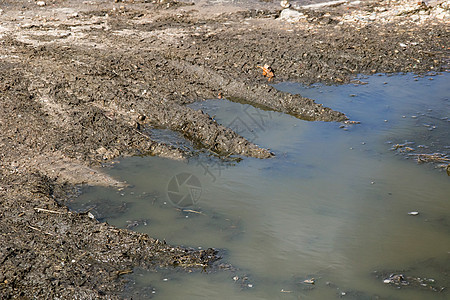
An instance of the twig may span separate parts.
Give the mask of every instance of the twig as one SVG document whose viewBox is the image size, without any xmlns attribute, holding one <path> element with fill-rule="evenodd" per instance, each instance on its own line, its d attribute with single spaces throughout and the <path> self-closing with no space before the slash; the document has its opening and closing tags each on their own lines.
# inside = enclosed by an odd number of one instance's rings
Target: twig
<svg viewBox="0 0 450 300">
<path fill-rule="evenodd" d="M 205 215 L 204 213 L 198 211 L 187 209 L 182 209 L 183 212 L 189 212 L 198 214 Z"/>
<path fill-rule="evenodd" d="M 41 208 L 33 208 L 38 212 L 44 212 L 58 214 L 62 214 L 62 212 L 50 210 Z"/>
<path fill-rule="evenodd" d="M 221 157 L 220 154 L 214 151 L 209 148 L 205 148 L 206 150 L 219 157 Z"/>
<path fill-rule="evenodd" d="M 132 128 L 135 132 L 149 139 L 152 139 L 147 135 L 134 128 Z"/>
<path fill-rule="evenodd" d="M 127 274 L 134 272 L 133 271 L 129 269 L 125 270 L 116 271 L 117 276 L 119 276 Z"/>
<path fill-rule="evenodd" d="M 38 228 L 34 227 L 30 225 L 28 225 L 26 226 L 32 229 L 43 233 L 49 235 L 53 236 L 53 234 L 46 232 L 44 232 Z"/>
</svg>

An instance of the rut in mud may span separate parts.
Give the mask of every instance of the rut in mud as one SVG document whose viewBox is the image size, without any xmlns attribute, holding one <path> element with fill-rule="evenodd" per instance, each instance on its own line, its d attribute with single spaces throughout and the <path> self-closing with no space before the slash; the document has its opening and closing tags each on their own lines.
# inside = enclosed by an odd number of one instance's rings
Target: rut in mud
<svg viewBox="0 0 450 300">
<path fill-rule="evenodd" d="M 29 1 L 3 1 L 0 13 L 0 147 L 1 167 L 0 212 L 2 229 L 0 255 L 1 269 L 0 288 L 1 294 L 31 297 L 39 295 L 94 297 L 115 295 L 123 285 L 117 278 L 134 265 L 180 265 L 186 267 L 207 266 L 217 259 L 215 251 L 204 252 L 174 248 L 137 233 L 118 230 L 82 215 L 75 214 L 56 204 L 55 199 L 65 199 L 75 184 L 85 183 L 123 187 L 124 183 L 118 182 L 92 167 L 115 157 L 142 154 L 182 159 L 193 154 L 152 140 L 144 126 L 164 127 L 181 133 L 201 147 L 221 155 L 238 155 L 267 158 L 274 155 L 262 145 L 255 145 L 201 111 L 196 111 L 184 105 L 198 100 L 216 98 L 219 94 L 226 98 L 293 115 L 304 120 L 341 122 L 347 119 L 344 113 L 325 107 L 311 99 L 276 91 L 258 67 L 268 63 L 275 72 L 275 82 L 291 80 L 306 83 L 322 82 L 331 83 L 348 82 L 356 73 L 395 72 L 421 72 L 445 70 L 448 57 L 448 29 L 440 23 L 417 24 L 409 23 L 372 24 L 358 28 L 335 21 L 344 13 L 337 8 L 326 11 L 304 11 L 309 17 L 297 25 L 277 19 L 281 10 L 273 4 L 259 3 L 254 7 L 267 7 L 259 11 L 226 3 L 222 12 L 211 13 L 212 7 L 198 3 L 194 5 L 172 2 L 157 4 L 135 1 L 117 4 L 112 1 L 55 1 L 41 7 Z M 370 5 L 360 9 L 372 9 Z"/>
</svg>

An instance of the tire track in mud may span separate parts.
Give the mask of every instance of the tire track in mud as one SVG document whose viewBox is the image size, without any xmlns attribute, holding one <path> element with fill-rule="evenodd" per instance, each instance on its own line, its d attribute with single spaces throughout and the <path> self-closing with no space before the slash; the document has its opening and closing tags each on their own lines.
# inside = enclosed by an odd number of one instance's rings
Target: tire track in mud
<svg viewBox="0 0 450 300">
<path fill-rule="evenodd" d="M 270 63 L 276 73 L 276 80 L 292 80 L 307 83 L 321 82 L 334 83 L 346 82 L 357 73 L 390 72 L 421 72 L 444 70 L 448 60 L 448 28 L 439 24 L 411 24 L 371 25 L 357 30 L 351 26 L 320 25 L 320 19 L 289 25 L 274 19 L 278 14 L 276 10 L 256 12 L 230 4 L 229 13 L 212 15 L 214 9 L 197 6 L 168 9 L 141 0 L 116 3 L 112 1 L 47 1 L 47 7 L 38 7 L 34 1 L 5 0 L 0 17 L 0 233 L 0 297 L 59 298 L 74 299 L 103 298 L 116 299 L 126 283 L 121 276 L 139 265 L 147 268 L 175 266 L 192 269 L 210 266 L 219 258 L 215 249 L 199 250 L 171 246 L 140 233 L 119 229 L 93 219 L 86 213 L 74 213 L 58 203 L 68 202 L 68 193 L 78 182 L 124 186 L 89 167 L 120 155 L 149 154 L 181 159 L 189 153 L 152 141 L 141 126 L 163 126 L 179 132 L 203 147 L 224 155 L 229 153 L 264 158 L 272 156 L 267 150 L 249 142 L 230 129 L 218 124 L 208 115 L 184 105 L 197 100 L 215 98 L 220 91 L 230 99 L 290 114 L 308 120 L 343 121 L 346 115 L 322 106 L 309 99 L 276 91 L 262 76 L 255 64 Z"/>
<path fill-rule="evenodd" d="M 100 58 L 96 63 L 70 64 L 71 68 L 66 71 L 67 61 L 67 53 L 59 53 L 65 49 L 49 45 L 41 47 L 37 50 L 40 55 L 36 58 L 36 49 L 24 45 L 21 51 L 25 52 L 32 51 L 28 56 L 29 64 L 39 66 L 47 63 L 50 59 L 53 64 L 45 69 L 40 68 L 34 69 L 24 66 L 33 82 L 32 92 L 40 95 L 39 102 L 48 113 L 51 123 L 68 128 L 75 126 L 82 131 L 89 130 L 94 124 L 79 123 L 85 116 L 93 113 L 98 116 L 91 116 L 101 124 L 95 125 L 97 131 L 110 128 L 100 123 L 113 121 L 121 126 L 129 127 L 131 122 L 133 130 L 138 131 L 140 135 L 145 135 L 140 129 L 141 122 L 136 121 L 139 115 L 145 115 L 147 124 L 166 127 L 179 132 L 192 141 L 221 155 L 235 154 L 260 158 L 267 158 L 273 156 L 269 151 L 250 142 L 230 129 L 218 124 L 208 115 L 204 113 L 179 104 L 180 100 L 166 89 L 159 90 L 153 90 L 147 95 L 142 95 L 140 85 L 146 78 L 129 78 L 135 76 L 151 77 L 151 74 L 133 74 L 133 62 L 128 62 L 117 67 L 108 68 L 108 59 Z M 71 55 L 89 56 L 91 54 L 82 50 L 72 50 Z M 100 114 L 110 111 L 115 115 L 114 120 L 108 120 Z M 96 145 L 90 145 L 94 150 L 104 146 L 100 143 Z M 124 149 L 109 157 L 112 158 L 123 153 Z M 146 70 L 151 73 L 152 67 L 147 66 Z M 147 136 L 152 143 L 157 143 L 151 140 L 151 136 Z M 153 154 L 162 154 L 154 150 Z M 115 135 L 121 135 L 118 131 Z M 103 121 L 98 120 L 99 116 Z"/>
<path fill-rule="evenodd" d="M 196 80 L 203 82 L 211 89 L 220 91 L 231 100 L 248 103 L 255 106 L 263 108 L 267 110 L 272 110 L 289 114 L 301 119 L 311 121 L 336 121 L 334 122 L 344 121 L 348 119 L 343 113 L 335 111 L 329 108 L 317 103 L 313 100 L 301 96 L 281 92 L 267 84 L 252 84 L 234 79 L 226 78 L 211 68 L 199 65 L 191 64 L 185 61 L 176 60 L 171 62 L 171 65 L 181 71 L 186 71 L 196 76 Z"/>
</svg>

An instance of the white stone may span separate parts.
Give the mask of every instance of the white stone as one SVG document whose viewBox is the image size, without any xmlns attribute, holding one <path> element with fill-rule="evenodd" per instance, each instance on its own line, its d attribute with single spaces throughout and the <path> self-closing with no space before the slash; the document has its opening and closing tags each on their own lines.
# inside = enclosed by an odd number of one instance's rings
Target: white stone
<svg viewBox="0 0 450 300">
<path fill-rule="evenodd" d="M 302 6 L 302 8 L 307 9 L 317 9 L 329 6 L 336 6 L 344 4 L 348 2 L 349 1 L 343 0 L 339 0 L 335 1 L 325 2 L 313 4 Z"/>
<path fill-rule="evenodd" d="M 46 3 L 43 1 L 38 1 L 37 0 L 36 5 L 43 7 L 41 6 L 46 6 Z"/>
<path fill-rule="evenodd" d="M 291 5 L 288 0 L 282 0 L 280 3 L 281 7 L 285 8 L 289 8 Z"/>
<path fill-rule="evenodd" d="M 288 21 L 289 22 L 297 22 L 302 18 L 304 18 L 304 14 L 295 10 L 291 9 L 284 9 L 281 13 L 279 19 Z"/>
</svg>

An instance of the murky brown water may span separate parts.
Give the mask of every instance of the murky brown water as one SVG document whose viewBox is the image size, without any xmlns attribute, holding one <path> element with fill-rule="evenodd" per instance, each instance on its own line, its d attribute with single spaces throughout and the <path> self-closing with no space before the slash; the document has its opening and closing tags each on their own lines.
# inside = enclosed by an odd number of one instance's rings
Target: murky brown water
<svg viewBox="0 0 450 300">
<path fill-rule="evenodd" d="M 447 299 L 449 292 L 431 292 L 429 286 L 450 288 L 450 177 L 436 165 L 419 165 L 413 161 L 415 153 L 450 152 L 450 93 L 449 74 L 418 79 L 410 75 L 361 78 L 367 85 L 319 86 L 308 88 L 286 83 L 275 86 L 280 89 L 312 98 L 325 105 L 346 112 L 351 119 L 362 123 L 339 128 L 343 124 L 302 121 L 289 116 L 222 100 L 215 100 L 194 104 L 214 116 L 218 122 L 231 127 L 259 145 L 270 148 L 276 155 L 275 159 L 263 160 L 247 158 L 240 162 L 225 163 L 202 153 L 186 162 L 179 162 L 153 157 L 126 158 L 109 171 L 112 175 L 130 183 L 132 187 L 119 192 L 110 189 L 90 188 L 73 203 L 73 208 L 84 210 L 93 206 L 92 214 L 122 228 L 128 227 L 174 244 L 222 248 L 224 260 L 239 269 L 209 273 L 187 273 L 171 270 L 152 272 L 136 271 L 129 292 L 139 298 L 154 296 L 158 299 L 332 299 L 341 297 L 352 299 Z M 382 282 L 391 273 L 434 279 L 427 286 L 398 288 Z M 159 138 L 169 135 L 173 143 L 176 135 L 158 130 Z M 315 278 L 315 285 L 302 283 L 309 278 Z M 406 144 L 401 148 L 390 150 L 396 144 Z M 411 148 L 411 152 L 401 153 L 406 146 Z M 417 211 L 417 216 L 407 214 Z"/>
</svg>

